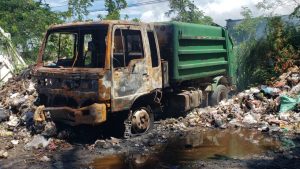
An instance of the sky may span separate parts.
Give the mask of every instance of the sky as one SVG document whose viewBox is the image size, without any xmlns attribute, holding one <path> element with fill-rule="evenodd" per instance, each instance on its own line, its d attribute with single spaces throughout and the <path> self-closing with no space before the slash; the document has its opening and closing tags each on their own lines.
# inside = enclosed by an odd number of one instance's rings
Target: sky
<svg viewBox="0 0 300 169">
<path fill-rule="evenodd" d="M 241 13 L 242 7 L 248 7 L 253 12 L 254 16 L 258 16 L 262 14 L 262 12 L 256 8 L 256 4 L 262 0 L 192 0 L 200 10 L 201 10 L 207 15 L 213 18 L 214 22 L 222 26 L 226 26 L 226 19 L 242 19 Z M 164 14 L 169 10 L 169 5 L 167 0 L 160 0 L 163 2 L 153 4 L 140 6 L 136 7 L 129 7 L 125 9 L 121 10 L 121 17 L 124 17 L 126 13 L 130 19 L 135 18 L 140 18 L 144 22 L 152 22 L 167 21 L 171 19 Z M 65 11 L 67 8 L 67 0 L 44 0 L 49 4 L 53 11 Z M 285 15 L 291 13 L 293 7 L 289 6 L 278 6 L 274 12 L 280 15 Z M 104 0 L 94 0 L 93 6 L 88 9 L 90 10 L 103 10 L 104 6 Z M 104 15 L 107 13 L 104 11 L 97 11 L 95 12 L 90 12 L 86 19 L 95 19 L 99 13 L 100 14 Z M 154 0 L 127 0 L 128 5 L 133 4 L 147 2 Z"/>
</svg>

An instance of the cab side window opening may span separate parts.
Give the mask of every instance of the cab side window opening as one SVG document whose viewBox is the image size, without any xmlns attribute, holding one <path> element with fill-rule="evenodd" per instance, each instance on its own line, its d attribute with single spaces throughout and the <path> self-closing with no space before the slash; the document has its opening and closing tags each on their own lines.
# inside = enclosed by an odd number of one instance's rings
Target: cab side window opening
<svg viewBox="0 0 300 169">
<path fill-rule="evenodd" d="M 123 67 L 127 67 L 129 64 L 131 60 L 144 58 L 144 54 L 143 47 L 141 32 L 140 30 L 134 30 L 116 29 L 114 35 L 114 39 L 113 60 L 113 64 L 114 68 Z"/>
<path fill-rule="evenodd" d="M 152 67 L 157 67 L 159 66 L 159 62 L 158 57 L 157 48 L 155 39 L 154 34 L 152 31 L 148 31 L 147 33 L 149 41 L 151 56 L 152 63 Z"/>
<path fill-rule="evenodd" d="M 99 32 L 92 32 L 84 35 L 84 51 L 83 58 L 84 66 L 87 67 L 99 67 L 103 68 L 105 63 L 106 45 L 105 40 L 105 36 L 104 36 Z"/>
<path fill-rule="evenodd" d="M 91 65 L 92 63 L 92 57 L 94 56 L 92 56 L 95 51 L 95 47 L 92 40 L 92 35 L 90 34 L 85 34 L 84 37 L 84 62 L 85 66 Z"/>
</svg>

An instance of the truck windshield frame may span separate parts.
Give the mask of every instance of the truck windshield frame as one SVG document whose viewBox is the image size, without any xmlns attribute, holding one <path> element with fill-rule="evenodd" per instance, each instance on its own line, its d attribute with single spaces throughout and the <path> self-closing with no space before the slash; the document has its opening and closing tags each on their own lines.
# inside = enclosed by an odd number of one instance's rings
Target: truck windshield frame
<svg viewBox="0 0 300 169">
<path fill-rule="evenodd" d="M 52 29 L 47 32 L 45 44 L 43 49 L 42 58 L 43 66 L 51 68 L 68 68 L 72 67 L 93 68 L 105 68 L 105 60 L 106 54 L 108 25 L 90 25 L 86 26 L 74 27 L 67 27 Z"/>
</svg>

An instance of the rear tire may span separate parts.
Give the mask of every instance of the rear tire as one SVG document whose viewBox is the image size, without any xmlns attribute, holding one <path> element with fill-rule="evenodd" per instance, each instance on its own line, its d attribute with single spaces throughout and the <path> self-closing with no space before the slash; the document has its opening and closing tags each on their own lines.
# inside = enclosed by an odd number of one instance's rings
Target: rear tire
<svg viewBox="0 0 300 169">
<path fill-rule="evenodd" d="M 211 95 L 210 98 L 210 105 L 213 106 L 217 105 L 220 101 L 225 100 L 229 99 L 228 98 L 228 94 L 229 92 L 226 86 L 222 85 L 218 85 L 216 89 Z"/>
</svg>

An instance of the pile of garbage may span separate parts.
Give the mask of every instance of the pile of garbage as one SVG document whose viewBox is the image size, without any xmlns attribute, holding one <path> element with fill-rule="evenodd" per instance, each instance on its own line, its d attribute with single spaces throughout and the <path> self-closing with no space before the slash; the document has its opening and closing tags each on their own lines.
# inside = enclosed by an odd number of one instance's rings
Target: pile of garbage
<svg viewBox="0 0 300 169">
<path fill-rule="evenodd" d="M 29 112 L 34 112 L 36 107 L 33 104 L 37 96 L 37 94 L 35 88 L 35 83 L 30 79 L 29 74 L 29 69 L 27 69 L 24 71 L 19 75 L 9 79 L 4 85 L 0 86 L 0 122 L 3 121 L 9 120 L 8 124 L 9 124 L 15 127 L 17 124 L 20 117 L 24 116 Z"/>
<path fill-rule="evenodd" d="M 262 131 L 287 131 L 300 133 L 300 72 L 299 67 L 296 66 L 289 69 L 287 73 L 282 74 L 277 81 L 270 85 L 262 85 L 259 87 L 254 87 L 239 93 L 226 101 L 221 101 L 218 106 L 195 109 L 190 112 L 185 118 L 173 119 L 169 119 L 165 121 L 162 121 L 164 127 L 182 130 L 186 130 L 190 127 L 194 127 L 198 126 L 203 127 L 215 127 L 219 128 L 238 127 L 256 128 Z"/>
</svg>

